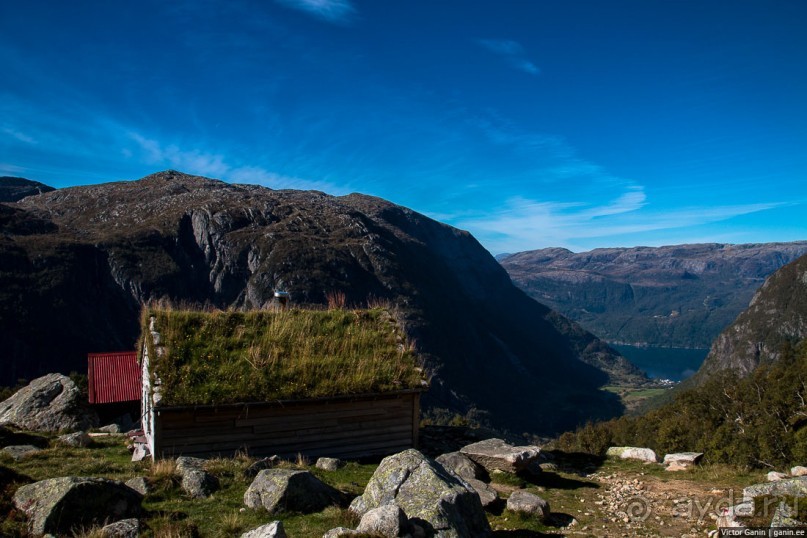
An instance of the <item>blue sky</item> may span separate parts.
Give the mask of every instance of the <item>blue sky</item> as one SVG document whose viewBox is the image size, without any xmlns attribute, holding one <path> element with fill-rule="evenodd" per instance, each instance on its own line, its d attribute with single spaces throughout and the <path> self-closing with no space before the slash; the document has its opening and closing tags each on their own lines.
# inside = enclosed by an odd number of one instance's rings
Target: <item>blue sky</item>
<svg viewBox="0 0 807 538">
<path fill-rule="evenodd" d="M 471 232 L 494 254 L 554 246 L 580 251 L 598 247 L 711 242 L 742 243 L 807 239 L 807 4 L 801 0 L 426 0 L 345 0 L 70 2 L 1 2 L 0 8 L 0 175 L 18 175 L 60 187 L 140 177 L 166 168 L 274 188 L 318 189 L 335 195 L 357 192 L 380 196 Z"/>
</svg>

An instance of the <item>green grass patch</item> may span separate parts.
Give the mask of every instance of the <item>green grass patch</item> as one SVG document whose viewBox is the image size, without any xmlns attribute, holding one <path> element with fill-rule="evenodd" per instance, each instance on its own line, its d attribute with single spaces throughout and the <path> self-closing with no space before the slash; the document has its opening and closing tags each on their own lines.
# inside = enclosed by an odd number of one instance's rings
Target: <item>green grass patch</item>
<svg viewBox="0 0 807 538">
<path fill-rule="evenodd" d="M 142 334 L 148 334 L 149 317 L 154 316 L 165 352 L 158 358 L 150 338 L 146 338 L 152 370 L 161 380 L 163 398 L 160 405 L 219 404 L 309 398 L 391 391 L 420 387 L 423 377 L 418 358 L 389 312 L 382 309 L 356 310 L 292 310 L 271 312 L 206 312 L 179 310 L 145 310 L 142 317 Z"/>
</svg>

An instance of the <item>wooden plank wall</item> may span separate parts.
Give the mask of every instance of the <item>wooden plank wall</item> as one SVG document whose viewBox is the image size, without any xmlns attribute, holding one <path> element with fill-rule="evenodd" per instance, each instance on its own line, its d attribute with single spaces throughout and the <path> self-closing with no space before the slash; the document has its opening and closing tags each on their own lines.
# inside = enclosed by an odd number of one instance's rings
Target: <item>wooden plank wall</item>
<svg viewBox="0 0 807 538">
<path fill-rule="evenodd" d="M 419 417 L 419 393 L 406 393 L 358 399 L 302 402 L 272 406 L 262 404 L 216 408 L 161 410 L 155 420 L 155 457 L 195 456 L 200 457 L 218 456 L 230 456 L 240 451 L 255 457 L 277 455 L 288 458 L 301 454 L 309 458 L 324 456 L 346 458 L 387 455 L 416 446 Z"/>
</svg>

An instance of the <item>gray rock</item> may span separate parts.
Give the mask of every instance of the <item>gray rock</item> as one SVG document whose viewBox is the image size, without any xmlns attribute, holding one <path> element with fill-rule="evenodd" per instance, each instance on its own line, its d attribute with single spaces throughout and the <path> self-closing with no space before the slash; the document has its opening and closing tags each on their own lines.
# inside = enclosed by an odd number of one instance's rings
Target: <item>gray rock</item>
<svg viewBox="0 0 807 538">
<path fill-rule="evenodd" d="M 479 496 L 482 505 L 485 509 L 496 503 L 499 498 L 498 492 L 488 484 L 480 480 L 470 478 L 466 478 L 465 481 L 476 491 Z"/>
<path fill-rule="evenodd" d="M 807 476 L 781 480 L 773 482 L 752 485 L 743 489 L 743 501 L 750 501 L 757 497 L 768 496 L 780 496 L 807 497 Z"/>
<path fill-rule="evenodd" d="M 207 460 L 199 458 L 181 456 L 176 459 L 176 466 L 177 470 L 181 473 L 187 470 L 203 470 L 205 464 Z"/>
<path fill-rule="evenodd" d="M 125 485 L 129 487 L 144 496 L 150 492 L 150 486 L 148 482 L 145 477 L 135 477 L 125 482 Z"/>
<path fill-rule="evenodd" d="M 267 469 L 260 472 L 244 494 L 244 501 L 247 507 L 254 509 L 264 507 L 270 514 L 286 510 L 307 513 L 320 511 L 328 506 L 339 503 L 341 495 L 338 491 L 318 479 L 308 471 L 285 469 Z"/>
<path fill-rule="evenodd" d="M 114 424 L 109 424 L 98 428 L 98 431 L 111 434 L 116 434 L 121 433 L 122 429 L 118 424 L 112 423 Z"/>
<path fill-rule="evenodd" d="M 134 518 L 130 518 L 106 525 L 101 530 L 101 535 L 105 538 L 137 538 L 140 534 L 140 523 L 138 519 Z"/>
<path fill-rule="evenodd" d="M 773 482 L 782 480 L 788 478 L 788 475 L 784 473 L 774 471 L 770 471 L 772 472 L 767 473 L 766 478 L 769 482 Z"/>
<path fill-rule="evenodd" d="M 206 498 L 219 489 L 219 482 L 217 478 L 204 470 L 192 469 L 186 469 L 181 472 L 181 486 L 187 495 L 193 498 Z"/>
<path fill-rule="evenodd" d="M 663 463 L 666 464 L 676 463 L 680 465 L 697 465 L 703 457 L 703 453 L 691 452 L 684 452 L 680 453 L 673 453 L 664 455 Z"/>
<path fill-rule="evenodd" d="M 793 477 L 807 476 L 807 467 L 801 466 L 796 466 L 791 468 L 790 473 Z"/>
<path fill-rule="evenodd" d="M 92 438 L 85 432 L 76 432 L 62 435 L 57 438 L 58 442 L 64 445 L 76 448 L 85 448 L 92 443 Z"/>
<path fill-rule="evenodd" d="M 241 538 L 287 538 L 283 525 L 281 521 L 273 521 L 273 522 L 263 525 L 241 535 Z"/>
<path fill-rule="evenodd" d="M 522 490 L 515 490 L 507 500 L 506 507 L 509 511 L 535 516 L 542 520 L 550 514 L 550 510 L 548 502 L 536 495 Z"/>
<path fill-rule="evenodd" d="M 261 471 L 266 469 L 270 469 L 276 466 L 280 459 L 277 455 L 276 455 L 258 460 L 248 467 L 244 472 L 244 476 L 248 478 L 254 478 Z"/>
<path fill-rule="evenodd" d="M 336 527 L 338 528 L 331 529 L 324 534 L 322 538 L 339 538 L 362 535 L 362 533 L 356 530 L 343 527 Z"/>
<path fill-rule="evenodd" d="M 3 453 L 8 455 L 16 461 L 25 458 L 43 450 L 32 445 L 12 445 L 3 448 L 2 451 Z"/>
<path fill-rule="evenodd" d="M 500 439 L 494 438 L 471 444 L 461 448 L 460 452 L 490 472 L 497 470 L 514 473 L 527 468 L 540 455 L 540 448 L 532 445 L 526 446 L 513 446 Z"/>
<path fill-rule="evenodd" d="M 408 523 L 406 515 L 401 508 L 393 504 L 385 505 L 369 510 L 363 515 L 359 524 L 356 530 L 363 533 L 378 535 L 388 538 L 396 538 L 405 534 L 408 529 Z"/>
<path fill-rule="evenodd" d="M 630 459 L 648 462 L 656 463 L 658 460 L 656 453 L 652 450 L 648 448 L 630 447 L 609 447 L 605 455 L 612 457 L 618 457 L 622 459 Z"/>
<path fill-rule="evenodd" d="M 64 430 L 86 430 L 98 424 L 98 416 L 82 406 L 80 391 L 73 381 L 61 374 L 50 374 L 33 381 L 6 400 L 0 403 L 0 423 L 7 423 L 28 431 L 37 431 L 56 432 Z"/>
<path fill-rule="evenodd" d="M 29 531 L 36 536 L 47 533 L 66 534 L 79 527 L 89 527 L 139 516 L 141 512 L 142 496 L 121 482 L 102 478 L 62 477 L 42 481 L 20 487 L 13 497 L 15 507 L 25 513 L 28 518 Z"/>
<path fill-rule="evenodd" d="M 443 465 L 446 469 L 451 471 L 465 479 L 474 479 L 481 480 L 487 477 L 484 468 L 477 464 L 461 452 L 451 452 L 437 456 L 436 461 Z"/>
<path fill-rule="evenodd" d="M 478 495 L 471 487 L 441 465 L 414 449 L 410 449 L 383 459 L 371 478 L 363 494 L 351 503 L 350 510 L 360 516 L 375 508 L 386 505 L 393 504 L 401 508 L 409 518 L 410 522 L 423 528 L 428 535 L 440 538 L 483 537 L 489 536 L 491 531 Z"/>
<path fill-rule="evenodd" d="M 315 467 L 319 469 L 330 471 L 335 471 L 344 466 L 344 462 L 342 460 L 335 458 L 324 457 L 320 457 L 316 462 Z"/>
</svg>

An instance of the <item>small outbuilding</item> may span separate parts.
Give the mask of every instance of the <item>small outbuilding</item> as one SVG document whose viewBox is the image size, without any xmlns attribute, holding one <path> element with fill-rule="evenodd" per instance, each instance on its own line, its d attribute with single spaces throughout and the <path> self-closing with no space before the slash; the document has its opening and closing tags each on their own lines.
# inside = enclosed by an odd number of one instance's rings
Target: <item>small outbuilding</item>
<svg viewBox="0 0 807 538">
<path fill-rule="evenodd" d="M 239 452 L 258 457 L 268 455 L 355 458 L 387 455 L 418 445 L 419 397 L 426 384 L 418 358 L 394 319 L 387 310 L 315 310 L 293 309 L 268 312 L 206 312 L 181 310 L 144 310 L 140 351 L 142 387 L 143 430 L 151 457 L 232 455 Z"/>
<path fill-rule="evenodd" d="M 111 420 L 127 413 L 135 422 L 140 416 L 141 392 L 141 374 L 137 358 L 137 351 L 126 351 L 122 352 L 96 353 L 88 353 L 88 399 L 103 421 Z"/>
</svg>

